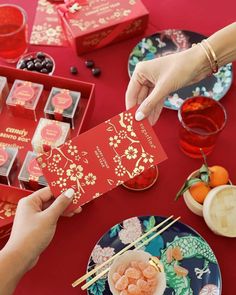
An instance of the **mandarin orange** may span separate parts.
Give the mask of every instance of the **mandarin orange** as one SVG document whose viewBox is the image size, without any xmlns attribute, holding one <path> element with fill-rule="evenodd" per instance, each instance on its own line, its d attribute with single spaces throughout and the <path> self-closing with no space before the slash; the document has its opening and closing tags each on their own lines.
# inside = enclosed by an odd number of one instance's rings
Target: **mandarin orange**
<svg viewBox="0 0 236 295">
<path fill-rule="evenodd" d="M 224 167 L 216 165 L 215 166 L 209 167 L 210 173 L 210 180 L 209 184 L 211 187 L 215 187 L 221 185 L 227 184 L 229 180 L 229 174 L 227 170 Z"/>
<path fill-rule="evenodd" d="M 189 188 L 189 191 L 193 198 L 198 202 L 202 204 L 203 204 L 204 200 L 206 197 L 208 193 L 211 189 L 206 183 L 202 182 L 198 182 L 194 184 Z"/>
</svg>

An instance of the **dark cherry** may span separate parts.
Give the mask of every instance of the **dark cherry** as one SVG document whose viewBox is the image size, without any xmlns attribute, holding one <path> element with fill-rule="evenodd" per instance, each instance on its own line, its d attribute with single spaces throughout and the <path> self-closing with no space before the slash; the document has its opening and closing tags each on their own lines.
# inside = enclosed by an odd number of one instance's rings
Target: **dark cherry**
<svg viewBox="0 0 236 295">
<path fill-rule="evenodd" d="M 73 66 L 71 66 L 70 69 L 71 74 L 76 75 L 78 74 L 78 70 L 77 67 Z"/>
<path fill-rule="evenodd" d="M 25 61 L 22 61 L 19 66 L 20 70 L 21 69 L 27 68 L 25 67 L 27 66 Z"/>
<path fill-rule="evenodd" d="M 37 62 L 42 63 L 42 60 L 38 58 L 36 58 L 32 61 L 36 64 Z"/>
<path fill-rule="evenodd" d="M 35 65 L 35 69 L 39 71 L 42 69 L 42 64 L 40 62 L 36 62 Z"/>
<path fill-rule="evenodd" d="M 49 63 L 46 63 L 46 66 L 45 66 L 48 71 L 51 72 L 52 68 L 53 68 L 53 64 Z"/>
<path fill-rule="evenodd" d="M 93 68 L 95 64 L 93 60 L 86 60 L 85 63 L 86 67 L 89 68 Z"/>
<path fill-rule="evenodd" d="M 92 68 L 92 72 L 93 76 L 97 77 L 101 75 L 101 69 L 99 68 Z"/>
<path fill-rule="evenodd" d="M 35 70 L 35 66 L 33 62 L 31 61 L 27 63 L 27 69 L 31 71 Z"/>
<path fill-rule="evenodd" d="M 53 64 L 52 60 L 48 58 L 45 58 L 45 62 L 48 63 Z"/>
<path fill-rule="evenodd" d="M 37 52 L 36 56 L 37 58 L 43 60 L 41 59 L 45 59 L 45 54 L 42 52 Z"/>
</svg>

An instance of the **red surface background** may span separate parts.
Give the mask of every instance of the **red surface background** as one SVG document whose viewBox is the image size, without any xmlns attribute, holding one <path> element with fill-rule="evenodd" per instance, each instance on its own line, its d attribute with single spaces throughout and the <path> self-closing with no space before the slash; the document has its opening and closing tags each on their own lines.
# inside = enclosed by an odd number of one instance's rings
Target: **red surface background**
<svg viewBox="0 0 236 295">
<path fill-rule="evenodd" d="M 16 295 L 41 294 L 47 295 L 58 294 L 87 294 L 78 287 L 73 289 L 70 284 L 85 272 L 88 258 L 96 242 L 110 227 L 126 218 L 139 215 L 161 215 L 166 216 L 173 214 L 182 216 L 181 220 L 195 229 L 206 239 L 212 248 L 218 260 L 222 272 L 223 284 L 223 295 L 233 294 L 232 288 L 236 279 L 235 263 L 236 259 L 236 240 L 217 236 L 208 229 L 203 219 L 191 213 L 185 205 L 183 200 L 173 202 L 174 196 L 186 177 L 190 173 L 201 165 L 201 161 L 188 158 L 179 150 L 178 143 L 177 112 L 165 109 L 155 127 L 156 132 L 169 158 L 159 166 L 160 175 L 155 186 L 145 193 L 138 193 L 130 192 L 122 188 L 118 188 L 85 206 L 82 213 L 72 218 L 61 218 L 54 239 L 48 248 L 42 255 L 36 267 L 27 274 L 20 283 L 15 292 Z M 124 95 L 129 78 L 127 72 L 127 61 L 130 51 L 140 38 L 138 37 L 99 50 L 80 57 L 76 56 L 71 48 L 30 46 L 30 51 L 43 50 L 52 55 L 56 62 L 55 74 L 67 77 L 72 77 L 69 71 L 69 66 L 77 66 L 79 71 L 78 79 L 96 83 L 96 104 L 94 114 L 88 126 L 92 127 L 115 115 L 124 110 Z M 195 31 L 207 35 L 234 21 L 236 5 L 234 0 L 220 1 L 158 0 L 142 0 L 150 12 L 150 20 L 147 34 L 160 30 L 170 28 L 177 28 Z M 226 127 L 221 135 L 214 151 L 208 158 L 209 165 L 220 164 L 229 169 L 231 181 L 236 184 L 235 163 L 236 142 L 235 138 L 236 126 L 236 79 L 226 96 L 221 101 L 227 110 L 228 120 Z M 29 30 L 31 31 L 35 12 L 36 2 L 20 0 L 6 2 L 21 5 L 28 13 Z M 89 59 L 95 60 L 97 66 L 101 66 L 102 72 L 101 77 L 95 79 L 84 65 L 84 60 Z"/>
</svg>

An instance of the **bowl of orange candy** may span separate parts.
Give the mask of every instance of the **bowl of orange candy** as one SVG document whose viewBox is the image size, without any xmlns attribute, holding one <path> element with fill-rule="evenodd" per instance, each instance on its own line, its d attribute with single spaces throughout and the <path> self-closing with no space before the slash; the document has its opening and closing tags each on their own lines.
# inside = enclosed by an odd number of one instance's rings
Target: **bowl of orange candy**
<svg viewBox="0 0 236 295">
<path fill-rule="evenodd" d="M 187 206 L 192 212 L 200 216 L 203 216 L 208 226 L 214 233 L 230 237 L 236 237 L 236 186 L 232 185 L 229 177 L 229 173 L 225 167 L 218 165 L 208 166 L 205 155 L 203 153 L 204 164 L 197 170 L 191 173 L 179 191 L 176 196 L 176 200 L 182 195 Z"/>
<path fill-rule="evenodd" d="M 129 250 L 124 253 L 116 258 L 111 266 L 109 270 L 108 277 L 108 281 L 109 287 L 113 295 L 128 295 L 132 294 L 139 295 L 162 295 L 166 288 L 166 278 L 163 267 L 162 263 L 159 259 L 144 251 L 140 250 Z"/>
</svg>

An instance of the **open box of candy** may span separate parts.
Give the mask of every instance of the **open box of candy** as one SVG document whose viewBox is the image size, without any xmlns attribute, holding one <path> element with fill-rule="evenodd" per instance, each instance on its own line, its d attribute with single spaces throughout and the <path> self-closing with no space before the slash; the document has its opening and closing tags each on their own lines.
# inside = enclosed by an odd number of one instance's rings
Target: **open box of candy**
<svg viewBox="0 0 236 295">
<path fill-rule="evenodd" d="M 51 148 L 59 146 L 64 143 L 67 139 L 74 137 L 87 129 L 86 124 L 91 116 L 93 110 L 94 100 L 94 84 L 60 77 L 52 76 L 5 67 L 0 67 L 0 120 L 1 118 L 0 130 L 0 238 L 2 238 L 10 233 L 10 231 L 18 201 L 23 197 L 28 195 L 33 191 L 47 185 L 47 183 L 35 159 L 40 153 L 47 151 Z"/>
</svg>

